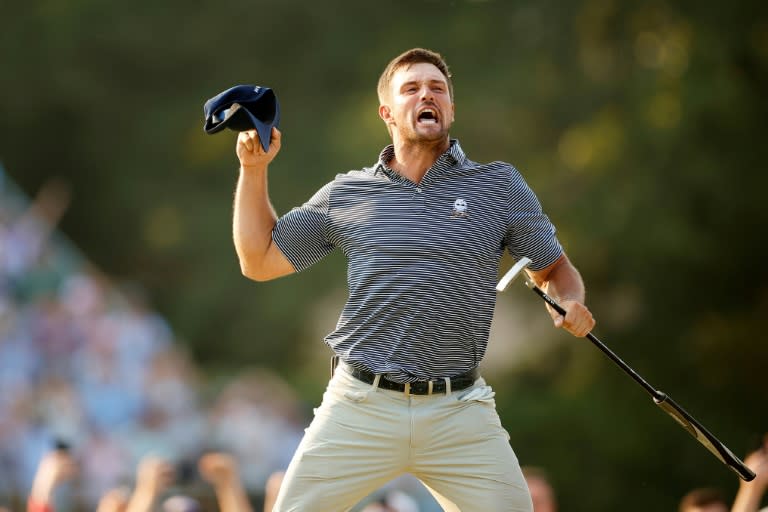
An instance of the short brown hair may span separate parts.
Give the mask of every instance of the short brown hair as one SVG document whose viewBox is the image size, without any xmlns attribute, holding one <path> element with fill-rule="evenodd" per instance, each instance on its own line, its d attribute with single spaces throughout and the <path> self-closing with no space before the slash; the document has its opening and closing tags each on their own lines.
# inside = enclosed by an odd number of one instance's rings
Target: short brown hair
<svg viewBox="0 0 768 512">
<path fill-rule="evenodd" d="M 384 96 L 388 94 L 393 75 L 401 68 L 420 63 L 427 63 L 436 66 L 445 77 L 448 85 L 449 94 L 452 101 L 454 96 L 452 76 L 444 59 L 439 53 L 423 48 L 413 48 L 403 53 L 391 60 L 382 73 L 378 82 L 377 91 L 380 102 Z"/>
</svg>

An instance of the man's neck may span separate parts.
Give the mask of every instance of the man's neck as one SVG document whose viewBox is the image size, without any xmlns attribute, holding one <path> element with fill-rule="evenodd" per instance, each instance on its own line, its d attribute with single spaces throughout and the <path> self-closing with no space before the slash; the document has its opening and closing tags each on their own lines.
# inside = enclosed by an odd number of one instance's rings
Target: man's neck
<svg viewBox="0 0 768 512">
<path fill-rule="evenodd" d="M 414 143 L 402 141 L 393 141 L 394 149 L 394 157 L 389 163 L 390 168 L 394 170 L 411 181 L 418 184 L 427 172 L 437 160 L 450 146 L 450 142 L 447 137 L 445 140 L 430 144 L 420 143 Z"/>
</svg>

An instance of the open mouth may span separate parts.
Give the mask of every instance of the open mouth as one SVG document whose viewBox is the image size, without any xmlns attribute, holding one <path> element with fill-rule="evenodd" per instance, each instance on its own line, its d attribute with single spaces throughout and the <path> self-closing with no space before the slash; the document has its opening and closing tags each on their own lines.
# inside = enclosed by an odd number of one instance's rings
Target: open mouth
<svg viewBox="0 0 768 512">
<path fill-rule="evenodd" d="M 435 124 L 439 121 L 437 111 L 431 108 L 425 108 L 418 113 L 417 118 L 417 122 L 421 124 Z"/>
</svg>

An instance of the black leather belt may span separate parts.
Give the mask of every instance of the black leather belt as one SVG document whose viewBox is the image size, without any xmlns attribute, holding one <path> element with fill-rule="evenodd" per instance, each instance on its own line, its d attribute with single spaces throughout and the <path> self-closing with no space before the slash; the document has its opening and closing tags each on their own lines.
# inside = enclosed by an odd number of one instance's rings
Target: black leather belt
<svg viewBox="0 0 768 512">
<path fill-rule="evenodd" d="M 407 383 L 396 382 L 388 379 L 383 375 L 381 375 L 377 386 L 382 389 L 404 392 L 415 395 L 420 395 L 441 394 L 446 392 L 446 383 L 445 379 L 426 381 L 418 381 Z M 449 379 L 452 391 L 457 391 L 470 387 L 479 377 L 479 370 L 475 368 L 466 373 L 453 377 Z M 368 384 L 373 384 L 376 374 L 368 371 L 359 369 L 343 362 L 339 364 L 345 371 L 357 379 Z"/>
</svg>

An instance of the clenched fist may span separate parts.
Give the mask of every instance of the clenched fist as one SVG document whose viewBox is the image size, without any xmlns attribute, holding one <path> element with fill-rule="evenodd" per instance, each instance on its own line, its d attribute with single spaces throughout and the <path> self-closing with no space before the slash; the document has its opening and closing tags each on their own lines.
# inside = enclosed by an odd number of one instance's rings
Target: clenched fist
<svg viewBox="0 0 768 512">
<path fill-rule="evenodd" d="M 279 152 L 281 145 L 281 133 L 278 129 L 273 127 L 272 129 L 269 150 L 265 152 L 260 142 L 259 136 L 256 130 L 251 130 L 239 133 L 237 141 L 236 151 L 241 167 L 245 170 L 250 168 L 264 170 Z"/>
<path fill-rule="evenodd" d="M 202 476 L 209 482 L 215 485 L 223 485 L 238 479 L 238 466 L 236 460 L 230 454 L 218 452 L 212 452 L 206 454 L 201 457 L 198 464 L 198 468 Z"/>
</svg>

